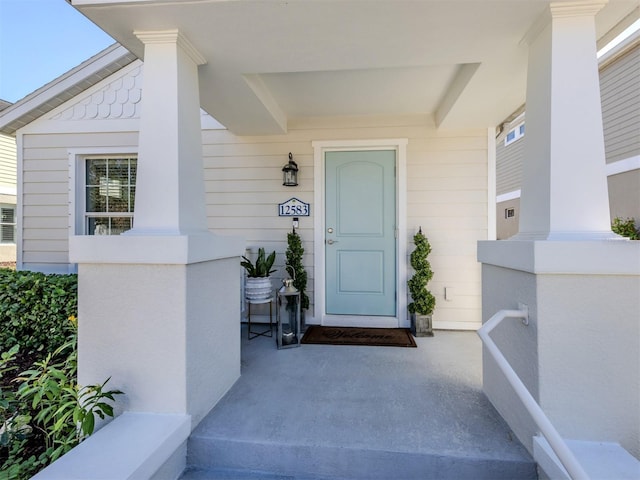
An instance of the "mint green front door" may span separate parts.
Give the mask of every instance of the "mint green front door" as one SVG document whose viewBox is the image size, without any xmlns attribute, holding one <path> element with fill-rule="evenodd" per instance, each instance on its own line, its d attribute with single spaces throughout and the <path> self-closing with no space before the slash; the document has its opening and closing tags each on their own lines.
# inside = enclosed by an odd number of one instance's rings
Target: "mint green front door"
<svg viewBox="0 0 640 480">
<path fill-rule="evenodd" d="M 325 152 L 325 244 L 326 314 L 334 315 L 396 316 L 396 211 L 395 172 L 396 154 L 395 150 Z"/>
</svg>

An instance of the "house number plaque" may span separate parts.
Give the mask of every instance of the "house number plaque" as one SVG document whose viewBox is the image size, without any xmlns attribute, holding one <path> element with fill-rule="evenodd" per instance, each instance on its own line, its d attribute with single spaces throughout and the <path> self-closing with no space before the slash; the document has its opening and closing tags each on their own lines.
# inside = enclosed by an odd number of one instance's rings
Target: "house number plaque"
<svg viewBox="0 0 640 480">
<path fill-rule="evenodd" d="M 285 202 L 278 205 L 279 211 L 279 216 L 310 216 L 310 204 L 304 202 L 294 197 Z"/>
</svg>

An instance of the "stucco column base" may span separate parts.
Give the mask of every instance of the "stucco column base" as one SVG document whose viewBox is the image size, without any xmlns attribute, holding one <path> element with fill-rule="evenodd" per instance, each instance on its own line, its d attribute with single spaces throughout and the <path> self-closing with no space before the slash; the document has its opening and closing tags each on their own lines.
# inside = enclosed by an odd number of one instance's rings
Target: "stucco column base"
<svg viewBox="0 0 640 480">
<path fill-rule="evenodd" d="M 580 440 L 618 442 L 635 457 L 640 457 L 640 310 L 640 242 L 617 241 L 552 242 L 548 241 L 496 241 L 478 243 L 478 259 L 482 262 L 483 306 L 483 322 L 502 309 L 517 309 L 519 303 L 527 304 L 529 311 L 529 326 L 515 320 L 505 320 L 492 336 L 518 374 L 564 438 Z M 532 451 L 532 438 L 538 431 L 491 357 L 485 352 L 483 359 L 483 387 L 488 397 L 507 421 L 523 444 Z"/>
<path fill-rule="evenodd" d="M 78 262 L 79 382 L 84 385 L 102 382 L 110 376 L 109 387 L 121 389 L 126 395 L 117 398 L 117 411 L 189 414 L 194 428 L 240 376 L 240 273 L 239 260 L 243 242 L 205 235 L 201 236 L 149 237 L 124 236 L 114 237 L 72 237 L 71 242 L 72 260 Z"/>
</svg>

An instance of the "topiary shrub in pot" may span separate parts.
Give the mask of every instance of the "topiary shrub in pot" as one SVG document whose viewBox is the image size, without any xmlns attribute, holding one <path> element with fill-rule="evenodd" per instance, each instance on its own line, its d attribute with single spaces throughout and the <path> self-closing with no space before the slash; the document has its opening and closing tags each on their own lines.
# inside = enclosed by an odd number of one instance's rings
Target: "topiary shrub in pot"
<svg viewBox="0 0 640 480">
<path fill-rule="evenodd" d="M 305 327 L 304 312 L 310 307 L 310 301 L 306 291 L 308 276 L 302 262 L 304 253 L 301 237 L 295 230 L 287 234 L 287 239 L 288 247 L 286 251 L 286 269 L 293 279 L 293 286 L 301 293 L 301 323 L 303 332 Z"/>
<path fill-rule="evenodd" d="M 425 287 L 434 275 L 427 257 L 431 251 L 431 247 L 427 238 L 422 232 L 421 227 L 418 232 L 413 237 L 415 248 L 410 257 L 410 263 L 414 271 L 414 275 L 408 281 L 408 286 L 412 301 L 408 305 L 408 309 L 411 315 L 411 330 L 414 335 L 418 337 L 427 336 L 433 336 L 432 321 L 432 314 L 435 307 L 436 300 L 432 293 Z"/>
</svg>

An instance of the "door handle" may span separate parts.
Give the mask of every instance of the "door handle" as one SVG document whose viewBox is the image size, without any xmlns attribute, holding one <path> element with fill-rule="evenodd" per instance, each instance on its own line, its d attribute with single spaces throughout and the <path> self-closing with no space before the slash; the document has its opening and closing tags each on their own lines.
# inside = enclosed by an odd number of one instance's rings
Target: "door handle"
<svg viewBox="0 0 640 480">
<path fill-rule="evenodd" d="M 339 242 L 332 239 L 329 239 L 325 242 L 330 245 Z"/>
</svg>

